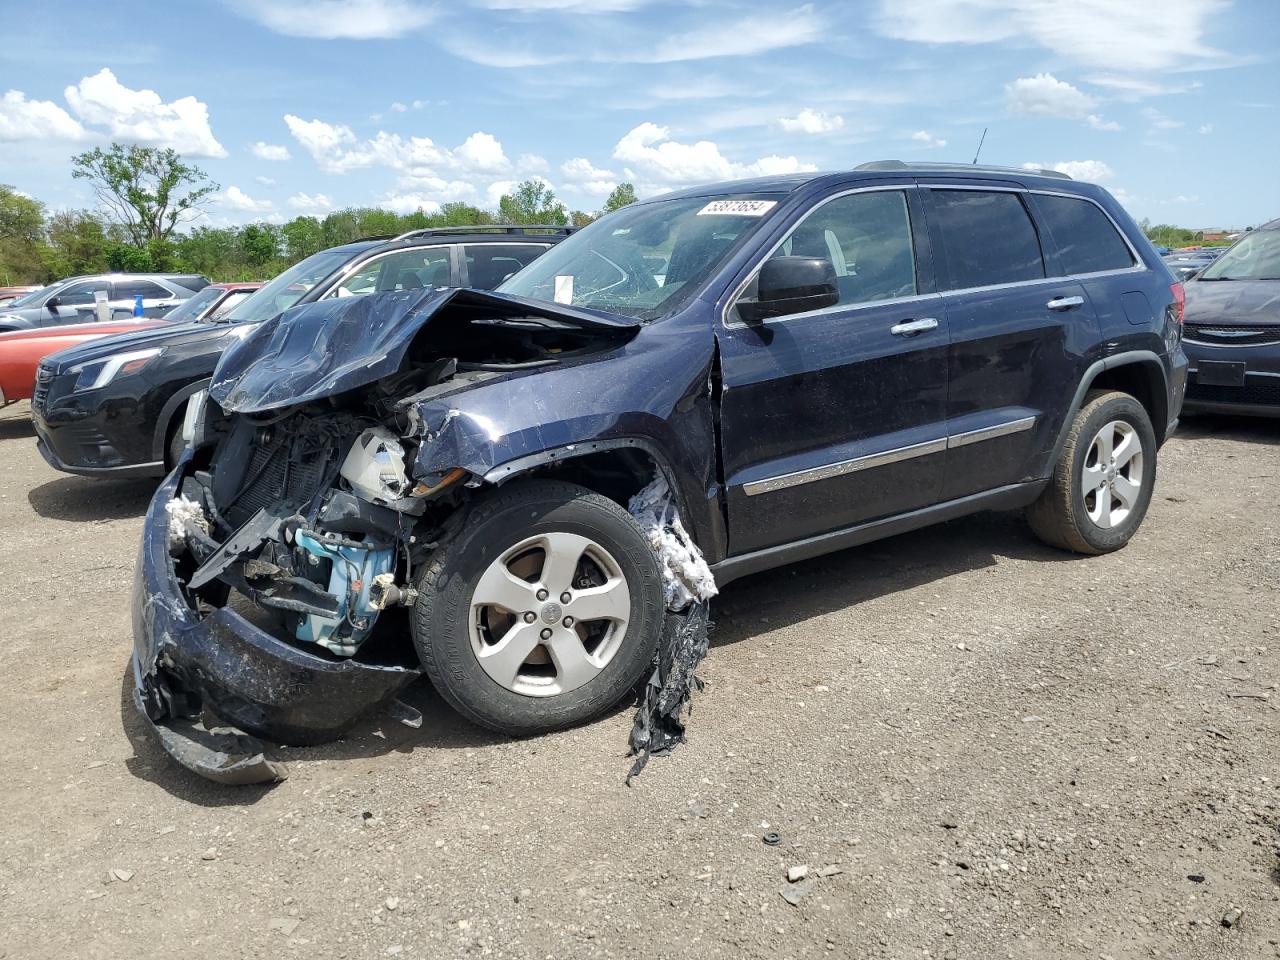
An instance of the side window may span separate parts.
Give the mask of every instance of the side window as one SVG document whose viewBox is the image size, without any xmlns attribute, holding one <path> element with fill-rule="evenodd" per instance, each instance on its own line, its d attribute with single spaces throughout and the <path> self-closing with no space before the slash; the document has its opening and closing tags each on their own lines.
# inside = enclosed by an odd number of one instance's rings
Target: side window
<svg viewBox="0 0 1280 960">
<path fill-rule="evenodd" d="M 477 288 L 493 289 L 546 251 L 547 246 L 538 244 L 509 244 L 488 243 L 484 244 L 467 244 L 463 246 L 463 253 L 466 260 L 470 285 Z"/>
<path fill-rule="evenodd" d="M 448 286 L 450 282 L 450 258 L 448 246 L 423 248 L 411 248 L 371 260 L 346 279 L 331 296 L 349 296 Z"/>
<path fill-rule="evenodd" d="M 250 295 L 253 291 L 245 290 L 231 292 L 212 312 L 209 316 L 209 319 L 217 319 L 222 317 Z"/>
<path fill-rule="evenodd" d="M 905 193 L 899 189 L 848 194 L 825 203 L 798 224 L 773 255 L 817 257 L 829 260 L 834 267 L 841 305 L 864 303 L 915 295 L 918 291 L 909 212 Z"/>
<path fill-rule="evenodd" d="M 1018 193 L 939 189 L 931 191 L 936 224 L 949 270 L 949 289 L 960 289 L 1040 279 L 1047 276 L 1037 233 Z"/>
<path fill-rule="evenodd" d="M 57 302 L 59 307 L 84 306 L 94 304 L 94 296 L 97 291 L 107 291 L 110 297 L 111 284 L 103 279 L 76 284 L 65 291 L 57 295 Z"/>
<path fill-rule="evenodd" d="M 1035 202 L 1054 242 L 1064 271 L 1069 275 L 1130 268 L 1134 261 L 1129 248 L 1111 221 L 1099 207 L 1087 200 L 1069 197 L 1037 194 Z"/>
<path fill-rule="evenodd" d="M 149 281 L 118 281 L 113 284 L 114 291 L 112 296 L 112 300 L 126 300 L 131 301 L 140 293 L 146 300 L 161 299 L 174 299 L 175 295 L 164 287 Z"/>
</svg>

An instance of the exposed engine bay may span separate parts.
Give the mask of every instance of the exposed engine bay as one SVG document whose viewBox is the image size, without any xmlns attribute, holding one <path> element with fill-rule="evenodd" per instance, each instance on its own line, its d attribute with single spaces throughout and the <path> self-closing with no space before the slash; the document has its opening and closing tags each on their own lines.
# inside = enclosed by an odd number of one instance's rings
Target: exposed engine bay
<svg viewBox="0 0 1280 960">
<path fill-rule="evenodd" d="M 190 601 L 205 610 L 225 605 L 233 592 L 277 616 L 291 642 L 319 647 L 338 657 L 354 657 L 374 632 L 384 610 L 414 603 L 414 570 L 423 563 L 478 480 L 462 468 L 427 469 L 425 452 L 444 426 L 424 418 L 422 404 L 490 379 L 572 362 L 618 344 L 619 330 L 580 329 L 569 323 L 541 317 L 502 317 L 465 304 L 438 312 L 409 345 L 397 370 L 371 384 L 309 402 L 252 412 L 230 413 L 208 400 L 194 442 L 197 460 L 178 490 L 186 521 L 172 526 L 170 539 Z M 237 400 L 244 398 L 243 379 L 228 394 Z"/>
</svg>

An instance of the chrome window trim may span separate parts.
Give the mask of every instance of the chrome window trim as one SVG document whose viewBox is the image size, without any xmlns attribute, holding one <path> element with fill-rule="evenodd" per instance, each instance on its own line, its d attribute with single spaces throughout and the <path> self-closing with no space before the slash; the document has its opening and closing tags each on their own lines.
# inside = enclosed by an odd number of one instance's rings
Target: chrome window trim
<svg viewBox="0 0 1280 960">
<path fill-rule="evenodd" d="M 1038 418 L 1029 416 L 988 427 L 980 428 L 932 440 L 896 448 L 886 451 L 753 481 L 741 485 L 746 496 L 754 496 L 896 463 L 952 449 L 1016 434 L 1032 429 Z"/>
<path fill-rule="evenodd" d="M 721 312 L 721 322 L 726 329 L 747 328 L 753 325 L 737 320 L 731 320 L 730 315 L 745 289 L 757 275 L 763 265 L 790 236 L 811 216 L 827 204 L 850 195 L 873 192 L 918 190 L 918 185 L 914 183 L 892 183 L 888 184 L 875 184 L 846 189 L 826 197 L 809 208 L 759 259 L 733 291 Z M 787 320 L 888 304 L 910 302 L 938 296 L 937 293 L 917 293 L 909 297 L 895 298 L 834 306 L 775 317 L 761 321 L 764 325 Z M 912 235 L 913 269 L 916 255 L 914 239 Z M 912 227 L 908 205 L 908 225 Z"/>
<path fill-rule="evenodd" d="M 445 250 L 449 256 L 450 270 L 450 279 L 453 280 L 454 267 L 452 253 L 453 243 L 426 245 L 410 245 L 380 252 L 347 266 L 339 276 L 320 293 L 313 300 L 320 300 L 328 297 L 339 287 L 354 274 L 368 265 L 390 256 L 404 253 L 429 250 Z"/>
<path fill-rule="evenodd" d="M 727 329 L 747 328 L 752 325 L 731 318 L 731 313 L 744 290 L 757 275 L 763 264 L 808 217 L 827 203 L 851 194 L 877 191 L 922 189 L 961 190 L 1059 196 L 1091 203 L 1101 211 L 1122 239 L 1133 260 L 1130 267 L 1076 274 L 1070 274 L 984 286 L 958 288 L 901 298 L 893 298 L 856 304 L 841 305 L 771 318 L 761 322 L 765 325 L 789 320 L 889 304 L 905 303 L 952 294 L 998 290 L 1044 283 L 1079 280 L 1146 272 L 1150 270 L 1125 232 L 1107 210 L 1093 198 L 1076 193 L 1043 189 L 997 185 L 979 185 L 938 182 L 917 182 L 909 184 L 882 184 L 853 188 L 831 195 L 809 209 L 757 262 L 733 291 L 721 313 L 721 323 Z M 1038 234 L 1039 226 L 1028 210 Z M 913 236 L 913 257 L 915 252 Z"/>
</svg>

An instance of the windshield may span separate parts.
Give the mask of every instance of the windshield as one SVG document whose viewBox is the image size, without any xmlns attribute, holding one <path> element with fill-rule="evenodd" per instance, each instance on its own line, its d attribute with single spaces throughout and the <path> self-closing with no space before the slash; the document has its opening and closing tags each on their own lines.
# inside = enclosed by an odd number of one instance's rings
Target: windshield
<svg viewBox="0 0 1280 960">
<path fill-rule="evenodd" d="M 49 285 L 10 301 L 4 305 L 5 309 L 38 305 L 37 302 L 57 289 L 65 285 L 69 281 L 63 280 Z"/>
<path fill-rule="evenodd" d="M 1199 275 L 1199 280 L 1280 280 L 1280 230 L 1257 231 L 1242 239 L 1219 257 Z"/>
<path fill-rule="evenodd" d="M 176 307 L 167 313 L 164 318 L 176 322 L 186 322 L 200 318 L 207 308 L 226 292 L 224 289 L 210 286 L 204 288 L 199 292 L 183 301 Z"/>
<path fill-rule="evenodd" d="M 777 205 L 777 199 L 748 196 L 687 198 L 633 205 L 614 212 L 567 238 L 498 287 L 498 292 L 596 309 L 648 320 L 669 315 L 681 304 L 697 294 L 743 239 L 753 231 Z"/>
<path fill-rule="evenodd" d="M 352 252 L 348 249 L 338 248 L 319 252 L 301 261 L 279 275 L 219 319 L 231 323 L 258 322 L 268 319 L 289 308 L 327 276 L 350 259 Z"/>
</svg>

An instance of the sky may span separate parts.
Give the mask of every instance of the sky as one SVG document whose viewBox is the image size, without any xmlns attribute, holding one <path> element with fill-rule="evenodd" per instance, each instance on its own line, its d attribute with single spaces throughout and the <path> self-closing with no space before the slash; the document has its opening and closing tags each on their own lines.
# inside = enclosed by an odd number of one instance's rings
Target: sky
<svg viewBox="0 0 1280 960">
<path fill-rule="evenodd" d="M 1280 53 L 1280 3 L 1275 0 L 847 0 L 840 2 L 705 0 L 676 4 L 631 0 L 78 0 L 0 0 L 6 35 L 0 58 L 0 181 L 59 209 L 94 205 L 88 185 L 71 177 L 71 155 L 113 141 L 173 146 L 221 185 L 205 221 L 217 225 L 318 215 L 347 206 L 381 206 L 404 213 L 458 200 L 488 207 L 522 178 L 542 177 L 571 209 L 596 210 L 619 180 L 631 181 L 641 197 L 704 182 L 783 172 L 846 169 L 870 159 L 970 162 L 985 127 L 982 163 L 1052 167 L 1106 185 L 1136 217 L 1200 228 L 1249 226 L 1280 216 Z"/>
</svg>

